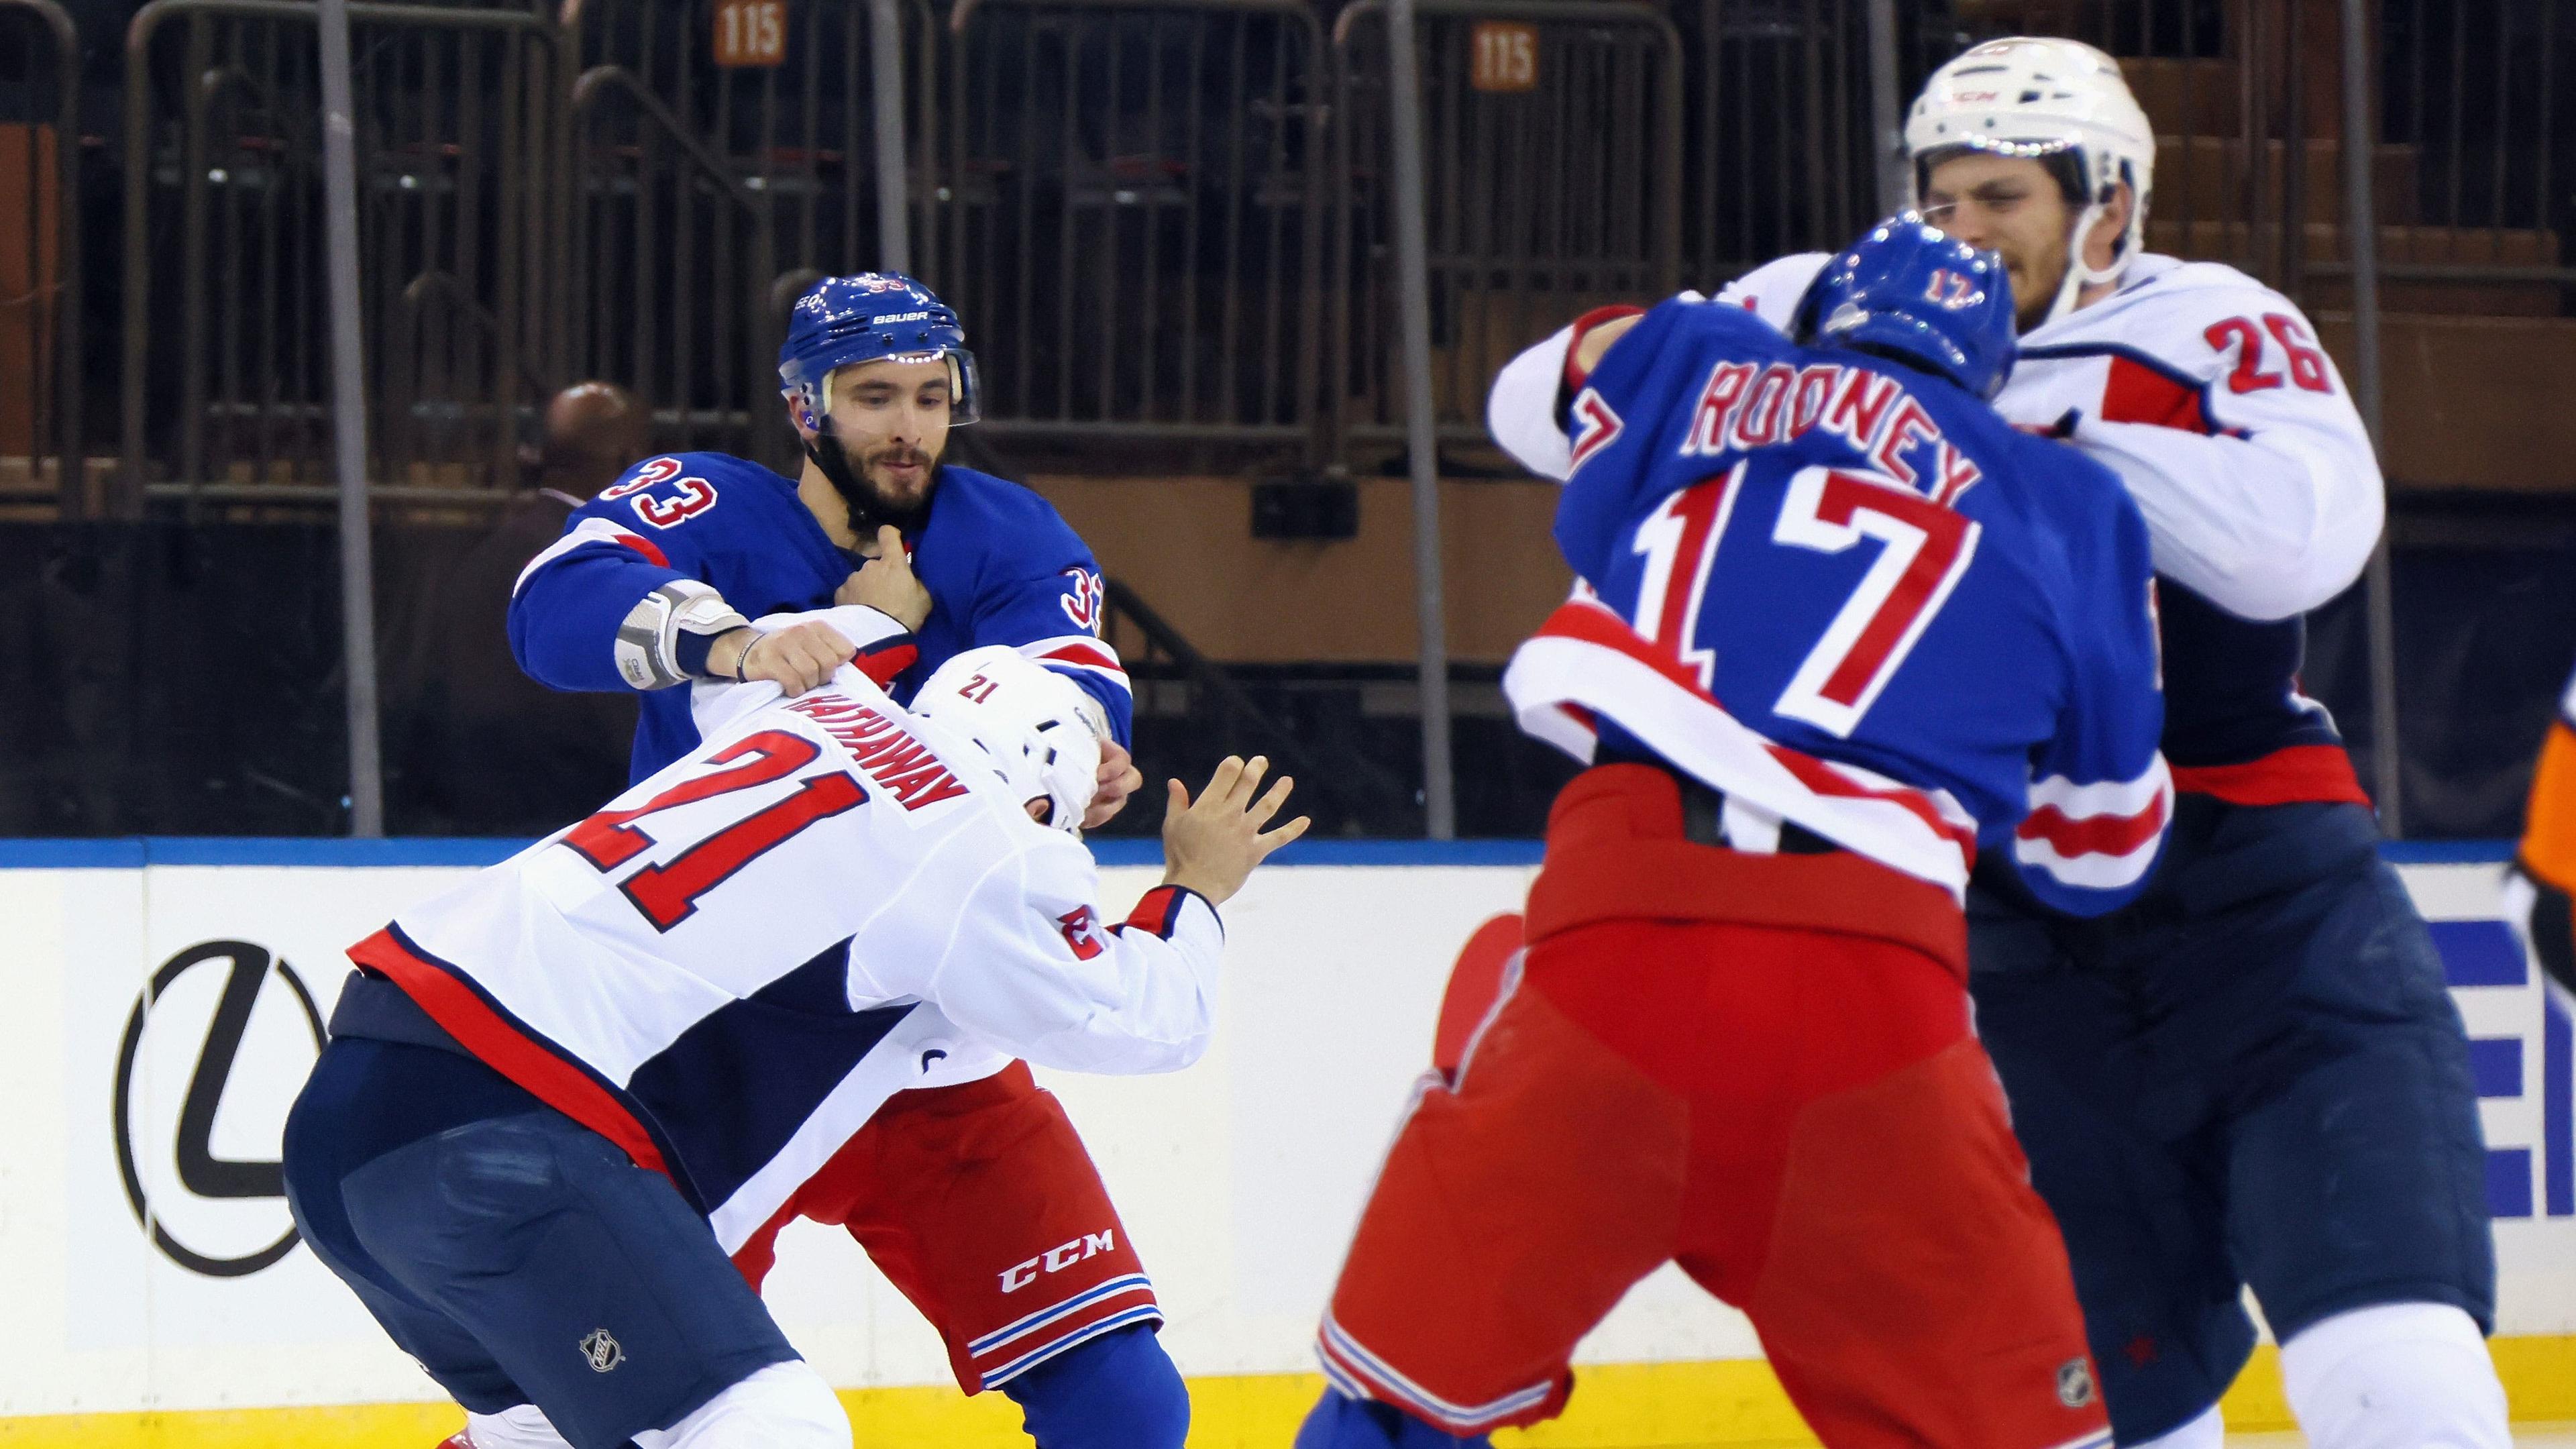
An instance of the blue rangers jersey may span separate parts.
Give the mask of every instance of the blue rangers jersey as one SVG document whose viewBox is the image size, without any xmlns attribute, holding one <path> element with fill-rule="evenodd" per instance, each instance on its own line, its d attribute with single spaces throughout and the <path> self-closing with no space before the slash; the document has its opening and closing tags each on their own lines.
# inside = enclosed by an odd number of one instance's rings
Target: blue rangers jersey
<svg viewBox="0 0 2576 1449">
<path fill-rule="evenodd" d="M 2116 291 L 2021 337 L 2017 368 L 1993 405 L 2015 424 L 2048 430 L 2118 473 L 2146 520 L 2158 569 L 2168 684 L 2165 750 L 2181 790 L 2247 806 L 2302 802 L 2368 803 L 2328 712 L 2301 690 L 2305 613 L 2345 590 L 2363 570 L 2384 522 L 2383 486 L 2376 456 L 2348 392 L 2305 315 L 2282 295 L 2223 265 L 2145 254 L 2129 264 Z M 1747 307 L 1783 329 L 1826 257 L 1807 253 L 1770 262 L 1727 287 L 1717 300 Z"/>
<path fill-rule="evenodd" d="M 1962 897 L 1978 849 L 2002 853 L 2049 904 L 2086 915 L 2114 908 L 2143 885 L 2161 848 L 2173 787 L 2156 745 L 2162 721 L 2147 532 L 2114 475 L 2070 450 L 2019 434 L 1966 392 L 1934 376 L 1849 350 L 1802 349 L 1741 309 L 1678 299 L 1654 309 L 1610 349 L 1570 407 L 1571 476 L 1554 527 L 1562 552 L 1587 586 L 1515 655 L 1504 684 L 1524 727 L 1588 760 L 1601 745 L 1644 749 L 1725 793 L 1729 840 L 1789 823 Z"/>
<path fill-rule="evenodd" d="M 713 452 L 660 455 L 639 463 L 569 518 L 564 536 L 530 562 L 516 586 L 507 621 L 514 655 L 531 678 L 563 691 L 630 688 L 613 661 L 617 629 L 640 599 L 677 577 L 709 585 L 747 618 L 825 608 L 859 561 L 837 548 L 798 495 L 794 481 L 746 460 Z M 918 651 L 907 665 L 899 657 L 869 661 L 871 677 L 892 676 L 891 693 L 903 702 L 940 663 L 970 648 L 1004 643 L 1065 673 L 1101 702 L 1120 744 L 1131 742 L 1132 694 L 1119 658 L 1101 637 L 1104 585 L 1091 552 L 1044 499 L 1020 485 L 954 465 L 942 465 L 927 518 L 911 545 L 915 572 L 933 599 L 933 609 L 918 635 L 884 647 Z M 700 743 L 686 688 L 644 694 L 629 779 L 640 780 L 686 754 Z"/>
</svg>

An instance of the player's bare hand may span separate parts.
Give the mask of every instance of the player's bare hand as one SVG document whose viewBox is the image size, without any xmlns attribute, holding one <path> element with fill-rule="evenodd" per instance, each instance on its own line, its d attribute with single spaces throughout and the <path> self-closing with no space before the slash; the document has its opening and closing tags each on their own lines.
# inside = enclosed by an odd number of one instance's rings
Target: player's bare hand
<svg viewBox="0 0 2576 1449">
<path fill-rule="evenodd" d="M 710 651 L 708 669 L 715 676 L 776 682 L 787 695 L 801 694 L 822 684 L 854 654 L 854 646 L 839 631 L 820 621 L 810 621 L 771 633 L 757 634 L 747 629 L 732 631 L 718 639 Z"/>
<path fill-rule="evenodd" d="M 1267 833 L 1263 829 L 1285 804 L 1294 782 L 1284 775 L 1265 792 L 1259 790 L 1269 762 L 1259 755 L 1248 761 L 1230 756 L 1218 765 L 1196 802 L 1178 779 L 1168 781 L 1168 807 L 1163 833 L 1167 868 L 1164 883 L 1185 886 L 1217 904 L 1237 893 L 1253 869 L 1274 851 L 1302 836 L 1312 822 L 1303 815 Z"/>
<path fill-rule="evenodd" d="M 923 625 L 932 607 L 931 596 L 916 576 L 898 529 L 883 525 L 874 540 L 875 551 L 860 568 L 852 573 L 834 593 L 835 605 L 863 605 L 877 609 L 916 631 Z"/>
<path fill-rule="evenodd" d="M 1131 795 L 1142 786 L 1142 776 L 1129 751 L 1113 740 L 1101 741 L 1101 758 L 1095 794 L 1084 816 L 1083 829 L 1095 829 L 1116 816 Z"/>
</svg>

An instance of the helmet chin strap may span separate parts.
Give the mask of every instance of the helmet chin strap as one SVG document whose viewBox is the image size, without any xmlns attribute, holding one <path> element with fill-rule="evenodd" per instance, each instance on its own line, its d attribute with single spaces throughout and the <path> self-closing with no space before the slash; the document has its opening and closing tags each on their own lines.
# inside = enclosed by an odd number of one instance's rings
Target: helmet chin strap
<svg viewBox="0 0 2576 1449">
<path fill-rule="evenodd" d="M 2085 240 L 2107 211 L 2107 201 L 2096 201 L 2080 211 L 2068 235 L 2066 272 L 2052 306 L 2039 326 L 2051 325 L 2078 308 L 2084 287 L 2119 283 L 2137 248 L 2136 241 L 2141 228 L 2133 210 L 2132 221 L 2107 268 L 2095 269 L 2084 260 Z"/>
</svg>

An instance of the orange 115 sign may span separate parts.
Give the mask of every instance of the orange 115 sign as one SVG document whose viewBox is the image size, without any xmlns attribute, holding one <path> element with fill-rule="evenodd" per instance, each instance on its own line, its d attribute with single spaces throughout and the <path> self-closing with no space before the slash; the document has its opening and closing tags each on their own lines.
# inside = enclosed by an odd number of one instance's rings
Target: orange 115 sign
<svg viewBox="0 0 2576 1449">
<path fill-rule="evenodd" d="M 1535 26 L 1521 22 L 1489 21 L 1476 23 L 1471 33 L 1471 86 L 1479 92 L 1534 92 L 1538 83 L 1538 32 Z"/>
<path fill-rule="evenodd" d="M 778 67 L 785 63 L 786 0 L 718 0 L 713 9 L 713 48 L 716 65 L 727 68 Z"/>
</svg>

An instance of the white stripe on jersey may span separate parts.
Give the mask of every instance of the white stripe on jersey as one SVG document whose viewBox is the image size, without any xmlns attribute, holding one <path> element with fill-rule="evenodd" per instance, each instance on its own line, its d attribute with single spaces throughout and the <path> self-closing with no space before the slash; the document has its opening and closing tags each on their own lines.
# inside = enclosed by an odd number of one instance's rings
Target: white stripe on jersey
<svg viewBox="0 0 2576 1449">
<path fill-rule="evenodd" d="M 1946 791 L 1916 789 L 1856 767 L 1820 760 L 1777 744 L 1734 718 L 1710 697 L 1663 672 L 1626 622 L 1598 605 L 1569 604 L 1514 654 L 1502 683 L 1524 730 L 1590 762 L 1595 741 L 1589 713 L 1607 714 L 1669 762 L 1719 790 L 1794 822 L 1860 855 L 1944 888 L 1963 902 L 1974 848 L 1975 823 Z M 1560 632 L 1562 620 L 1583 625 L 1590 616 L 1591 639 Z M 1612 642 L 1624 634 L 1634 648 Z"/>
<path fill-rule="evenodd" d="M 513 598 L 541 568 L 577 549 L 596 544 L 622 545 L 651 560 L 647 545 L 640 536 L 607 520 L 594 517 L 583 519 L 554 543 L 531 559 L 514 581 L 512 592 Z"/>
</svg>

